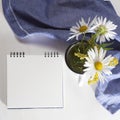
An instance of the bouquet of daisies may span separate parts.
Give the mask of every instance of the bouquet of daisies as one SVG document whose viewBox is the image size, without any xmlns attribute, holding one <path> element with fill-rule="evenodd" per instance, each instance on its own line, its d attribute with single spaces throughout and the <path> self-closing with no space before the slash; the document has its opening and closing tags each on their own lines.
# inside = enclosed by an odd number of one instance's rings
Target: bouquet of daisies
<svg viewBox="0 0 120 120">
<path fill-rule="evenodd" d="M 75 72 L 81 74 L 80 81 L 80 85 L 83 85 L 83 83 L 93 84 L 99 81 L 103 82 L 106 80 L 106 76 L 108 76 L 112 74 L 111 70 L 118 64 L 118 59 L 112 56 L 107 54 L 107 51 L 112 49 L 111 47 L 112 43 L 108 41 L 116 39 L 115 38 L 116 34 L 114 31 L 117 27 L 117 25 L 113 24 L 113 22 L 109 20 L 107 20 L 106 16 L 105 18 L 101 17 L 96 17 L 92 20 L 90 20 L 90 17 L 87 22 L 82 18 L 77 24 L 76 22 L 76 26 L 71 27 L 70 30 L 71 31 L 70 36 L 67 41 L 74 39 L 78 41 L 78 42 L 75 43 L 68 48 L 66 54 L 66 62 L 70 69 Z M 89 34 L 89 38 L 88 36 Z"/>
</svg>

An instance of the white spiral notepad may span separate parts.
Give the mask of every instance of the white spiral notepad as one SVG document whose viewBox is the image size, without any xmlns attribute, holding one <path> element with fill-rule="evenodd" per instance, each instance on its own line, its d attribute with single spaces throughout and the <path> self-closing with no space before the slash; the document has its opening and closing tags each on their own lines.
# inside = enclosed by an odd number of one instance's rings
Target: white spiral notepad
<svg viewBox="0 0 120 120">
<path fill-rule="evenodd" d="M 62 62 L 63 64 L 62 57 L 58 52 L 46 52 L 39 55 L 27 55 L 23 52 L 12 52 L 8 55 L 7 56 L 7 104 L 8 108 L 59 108 L 63 107 L 63 67 Z"/>
</svg>

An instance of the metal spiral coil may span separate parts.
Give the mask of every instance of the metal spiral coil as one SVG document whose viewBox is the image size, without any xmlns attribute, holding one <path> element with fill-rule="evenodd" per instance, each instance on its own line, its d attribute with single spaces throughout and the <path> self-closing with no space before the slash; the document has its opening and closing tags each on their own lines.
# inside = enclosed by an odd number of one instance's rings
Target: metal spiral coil
<svg viewBox="0 0 120 120">
<path fill-rule="evenodd" d="M 25 52 L 10 52 L 10 57 L 25 57 Z"/>
<path fill-rule="evenodd" d="M 54 51 L 55 52 L 46 52 L 44 53 L 44 57 L 59 57 L 59 53 Z"/>
</svg>

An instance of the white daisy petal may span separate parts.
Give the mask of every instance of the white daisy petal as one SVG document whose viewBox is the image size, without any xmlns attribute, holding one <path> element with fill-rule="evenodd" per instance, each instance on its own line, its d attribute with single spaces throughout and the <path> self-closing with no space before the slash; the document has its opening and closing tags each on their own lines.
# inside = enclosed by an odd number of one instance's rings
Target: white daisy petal
<svg viewBox="0 0 120 120">
<path fill-rule="evenodd" d="M 111 60 L 112 59 L 114 58 L 110 55 L 108 56 L 102 61 L 106 66 L 107 63 L 108 65 Z"/>
<path fill-rule="evenodd" d="M 90 67 L 92 65 L 88 62 L 85 62 L 84 66 L 86 67 Z"/>
<path fill-rule="evenodd" d="M 103 25 L 105 25 L 107 20 L 106 16 L 103 21 Z"/>
<path fill-rule="evenodd" d="M 101 61 L 102 61 L 104 56 L 103 55 L 104 51 L 101 47 L 99 51 L 99 56 L 98 56 L 100 60 Z"/>
<path fill-rule="evenodd" d="M 100 36 L 98 36 L 96 40 L 96 42 L 99 42 Z"/>
<path fill-rule="evenodd" d="M 105 50 L 103 50 L 103 53 L 101 57 L 101 60 L 103 60 L 105 56 L 107 51 Z"/>
<path fill-rule="evenodd" d="M 99 39 L 100 43 L 100 44 L 104 42 L 105 42 L 105 36 L 103 35 L 101 35 Z"/>
<path fill-rule="evenodd" d="M 96 55 L 97 58 L 98 56 L 98 50 L 96 46 L 94 48 Z"/>
<path fill-rule="evenodd" d="M 89 16 L 87 24 L 89 25 L 90 23 L 90 18 Z"/>
<path fill-rule="evenodd" d="M 104 76 L 101 76 L 103 75 L 99 72 L 98 71 L 99 80 L 104 83 L 104 78 L 105 80 Z"/>
<path fill-rule="evenodd" d="M 107 75 L 111 75 L 113 73 L 108 69 L 104 69 L 103 72 Z"/>
</svg>

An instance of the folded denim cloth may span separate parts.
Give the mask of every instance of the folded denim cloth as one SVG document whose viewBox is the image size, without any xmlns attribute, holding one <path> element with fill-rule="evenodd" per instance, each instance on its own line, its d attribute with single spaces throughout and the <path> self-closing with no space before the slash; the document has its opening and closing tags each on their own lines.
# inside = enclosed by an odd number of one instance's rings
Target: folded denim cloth
<svg viewBox="0 0 120 120">
<path fill-rule="evenodd" d="M 95 95 L 97 99 L 106 109 L 112 113 L 114 113 L 118 110 L 120 109 L 120 51 L 111 51 L 107 54 L 110 54 L 119 59 L 119 63 L 112 71 L 113 74 L 109 76 L 107 76 L 107 81 L 105 83 L 99 82 L 97 87 L 96 90 Z"/>
<path fill-rule="evenodd" d="M 69 30 L 71 26 L 75 25 L 76 22 L 82 17 L 87 20 L 90 16 L 92 20 L 95 16 L 100 16 L 107 17 L 109 20 L 113 21 L 114 24 L 118 25 L 116 32 L 119 36 L 120 28 L 120 19 L 117 15 L 113 7 L 109 1 L 99 0 L 29 0 L 2 0 L 4 13 L 7 20 L 9 24 L 14 32 L 20 39 L 35 33 L 41 33 L 48 36 L 52 36 L 65 41 L 69 36 Z M 104 83 L 105 84 L 99 83 L 98 85 L 95 93 L 98 100 L 102 105 L 112 113 L 113 113 L 119 109 L 120 109 L 120 76 L 120 64 L 116 67 L 118 68 L 113 69 L 113 75 L 112 75 L 108 77 L 108 82 Z M 113 45 L 116 51 L 112 51 L 111 54 L 116 55 L 120 60 L 120 54 L 119 56 L 120 50 L 120 44 L 116 41 L 115 41 Z M 116 40 L 117 40 L 120 41 L 120 37 L 116 35 Z"/>
<path fill-rule="evenodd" d="M 116 32 L 120 31 L 120 19 L 117 15 L 113 7 L 109 1 L 99 0 L 31 0 L 29 3 L 29 0 L 2 0 L 4 13 L 7 20 L 14 32 L 18 37 L 24 37 L 32 33 L 45 33 L 43 34 L 54 36 L 60 39 L 66 40 L 68 38 L 69 34 L 69 28 L 74 25 L 82 17 L 86 19 L 88 19 L 90 16 L 92 20 L 96 15 L 99 16 L 107 17 L 108 19 L 113 21 L 114 23 L 118 25 Z"/>
</svg>

